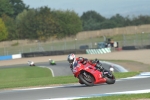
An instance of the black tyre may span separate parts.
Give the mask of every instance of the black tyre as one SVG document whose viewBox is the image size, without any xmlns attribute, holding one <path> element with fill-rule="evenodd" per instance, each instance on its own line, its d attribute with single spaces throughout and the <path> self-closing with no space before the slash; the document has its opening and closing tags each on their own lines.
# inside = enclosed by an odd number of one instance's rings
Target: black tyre
<svg viewBox="0 0 150 100">
<path fill-rule="evenodd" d="M 112 73 L 110 78 L 109 76 L 104 78 L 106 78 L 106 83 L 109 84 L 114 84 L 116 80 L 114 75 Z"/>
<path fill-rule="evenodd" d="M 56 63 L 52 63 L 49 65 L 56 65 Z"/>
<path fill-rule="evenodd" d="M 106 83 L 109 84 L 114 84 L 116 80 L 114 75 L 113 74 L 113 73 L 108 70 L 104 69 L 104 76 L 106 80 Z M 105 75 L 105 73 L 106 73 L 106 74 Z"/>
<path fill-rule="evenodd" d="M 79 77 L 80 82 L 81 80 L 82 82 L 83 83 L 87 86 L 93 86 L 94 85 L 94 81 L 95 79 L 94 78 L 90 73 L 86 72 L 82 72 L 81 74 L 80 72 L 78 79 Z"/>
</svg>

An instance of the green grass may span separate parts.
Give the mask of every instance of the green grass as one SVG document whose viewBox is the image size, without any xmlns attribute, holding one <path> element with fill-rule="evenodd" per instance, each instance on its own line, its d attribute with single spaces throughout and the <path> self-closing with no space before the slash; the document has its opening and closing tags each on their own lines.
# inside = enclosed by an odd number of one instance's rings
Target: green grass
<svg viewBox="0 0 150 100">
<path fill-rule="evenodd" d="M 51 71 L 47 68 L 35 67 L 24 66 L 26 67 L 14 68 L 10 68 L 0 69 L 0 89 L 9 88 L 21 87 L 38 86 L 52 85 L 57 84 L 62 84 L 73 83 L 77 83 L 78 81 L 79 80 L 72 75 L 68 76 L 52 77 Z M 138 74 L 140 73 L 138 72 L 131 72 L 121 73 L 118 72 L 114 73 L 114 74 L 118 80 L 118 78 L 123 78 L 137 75 Z"/>
<path fill-rule="evenodd" d="M 126 94 L 122 95 L 118 95 L 108 96 L 104 97 L 106 96 L 102 97 L 97 97 L 89 98 L 79 99 L 82 100 L 150 100 L 150 93 L 143 93 L 139 94 L 130 94 L 126 95 L 128 94 L 124 95 Z"/>
<path fill-rule="evenodd" d="M 32 67 L 26 66 L 27 67 L 15 68 L 10 68 L 0 69 L 0 89 L 9 88 L 20 87 L 37 86 L 41 86 L 53 84 L 63 84 L 71 82 L 77 82 L 77 80 L 75 80 L 73 76 L 69 76 L 65 77 L 66 76 L 58 77 L 52 77 L 51 71 L 47 68 L 36 67 Z"/>
<path fill-rule="evenodd" d="M 140 74 L 140 72 L 125 72 L 123 73 L 119 72 L 115 72 L 114 74 L 117 79 L 122 78 L 124 78 L 134 76 Z"/>
<path fill-rule="evenodd" d="M 51 72 L 48 68 L 34 67 L 24 66 L 26 67 L 14 68 L 8 68 L 0 69 L 0 89 L 14 88 L 19 87 L 25 87 L 38 86 L 42 86 L 60 84 L 77 83 L 78 81 L 79 80 L 72 75 L 68 76 L 52 77 L 52 73 Z M 134 100 L 138 98 L 150 98 L 150 93 L 146 93 L 148 94 L 129 95 L 119 95 L 103 97 L 98 97 L 90 98 L 80 99 L 83 100 Z M 134 76 L 139 74 L 139 72 L 124 72 L 126 73 L 115 72 L 114 74 L 116 78 L 116 79 L 128 77 Z"/>
</svg>

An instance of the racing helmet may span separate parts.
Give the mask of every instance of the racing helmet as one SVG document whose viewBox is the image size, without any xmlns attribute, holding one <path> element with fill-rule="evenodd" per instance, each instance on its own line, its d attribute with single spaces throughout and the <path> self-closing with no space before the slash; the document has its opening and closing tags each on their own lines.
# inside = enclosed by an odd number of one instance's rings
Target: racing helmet
<svg viewBox="0 0 150 100">
<path fill-rule="evenodd" d="M 71 53 L 72 54 L 69 54 L 67 59 L 69 63 L 74 63 L 76 58 L 75 59 L 75 54 Z"/>
</svg>

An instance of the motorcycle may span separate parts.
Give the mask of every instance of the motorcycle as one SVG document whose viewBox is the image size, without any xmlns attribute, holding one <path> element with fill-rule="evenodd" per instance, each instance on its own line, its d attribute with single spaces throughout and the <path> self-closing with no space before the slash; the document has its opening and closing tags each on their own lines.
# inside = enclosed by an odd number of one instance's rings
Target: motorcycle
<svg viewBox="0 0 150 100">
<path fill-rule="evenodd" d="M 81 84 L 85 84 L 87 86 L 92 86 L 96 84 L 106 83 L 109 84 L 114 84 L 115 82 L 115 76 L 108 70 L 104 70 L 106 69 L 102 70 L 105 72 L 100 72 L 99 69 L 98 69 L 94 66 L 88 63 L 84 65 L 81 63 L 77 61 L 77 63 L 76 61 L 74 65 L 73 72 L 74 76 L 79 79 L 79 83 Z"/>
<path fill-rule="evenodd" d="M 32 61 L 28 61 L 28 65 L 31 66 L 35 66 L 35 63 Z"/>
<path fill-rule="evenodd" d="M 56 65 L 55 61 L 50 59 L 49 60 L 49 64 L 52 65 Z"/>
</svg>

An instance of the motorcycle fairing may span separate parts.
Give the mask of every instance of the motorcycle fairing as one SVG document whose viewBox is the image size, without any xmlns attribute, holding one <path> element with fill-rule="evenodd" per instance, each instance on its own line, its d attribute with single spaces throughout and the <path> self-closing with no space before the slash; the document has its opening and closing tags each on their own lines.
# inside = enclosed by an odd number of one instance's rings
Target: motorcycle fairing
<svg viewBox="0 0 150 100">
<path fill-rule="evenodd" d="M 105 83 L 106 81 L 106 79 L 102 77 L 102 72 L 98 71 L 95 67 L 88 63 L 85 65 L 85 67 L 87 72 L 91 73 L 94 77 L 95 79 L 95 83 L 94 81 L 95 84 L 100 83 Z"/>
</svg>

